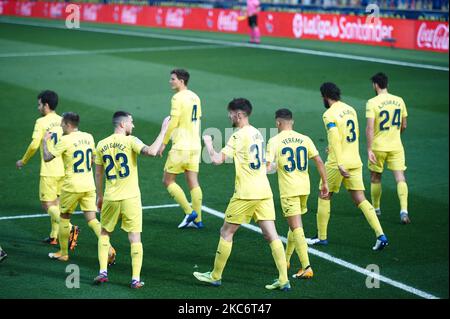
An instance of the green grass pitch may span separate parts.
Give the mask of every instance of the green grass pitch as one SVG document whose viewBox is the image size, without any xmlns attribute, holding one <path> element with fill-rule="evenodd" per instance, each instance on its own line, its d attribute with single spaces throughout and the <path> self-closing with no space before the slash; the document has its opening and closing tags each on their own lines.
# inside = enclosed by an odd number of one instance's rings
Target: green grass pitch
<svg viewBox="0 0 450 319">
<path fill-rule="evenodd" d="M 149 144 L 156 135 L 162 119 L 169 111 L 172 93 L 168 84 L 170 69 L 177 67 L 187 68 L 191 74 L 190 88 L 201 97 L 203 109 L 202 129 L 217 128 L 223 132 L 228 126 L 226 104 L 233 97 L 248 97 L 255 107 L 251 122 L 257 128 L 274 128 L 273 114 L 278 107 L 289 107 L 294 111 L 296 129 L 312 138 L 325 159 L 326 135 L 320 117 L 324 110 L 318 88 L 323 81 L 335 81 L 342 89 L 344 101 L 355 107 L 359 116 L 366 196 L 370 197 L 364 131 L 365 127 L 364 110 L 366 100 L 374 95 L 368 78 L 377 71 L 389 74 L 391 92 L 404 97 L 409 111 L 408 127 L 403 136 L 408 169 L 409 207 L 412 223 L 406 227 L 399 223 L 399 207 L 394 180 L 389 171 L 384 174 L 381 223 L 390 240 L 390 246 L 382 252 L 373 252 L 374 236 L 359 210 L 354 207 L 344 189 L 333 199 L 329 233 L 330 245 L 319 250 L 363 268 L 370 264 L 379 265 L 382 276 L 440 298 L 448 298 L 448 234 L 449 126 L 448 71 L 421 68 L 253 48 L 209 45 L 194 42 L 108 33 L 78 31 L 7 23 L 31 21 L 11 18 L 0 18 L 0 105 L 1 109 L 0 136 L 0 244 L 10 255 L 0 266 L 0 298 L 293 298 L 421 298 L 407 290 L 382 282 L 379 288 L 367 289 L 366 276 L 316 256 L 309 256 L 316 275 L 311 281 L 292 281 L 292 290 L 287 294 L 266 291 L 263 287 L 277 275 L 269 247 L 260 234 L 242 228 L 237 234 L 221 287 L 215 288 L 198 283 L 192 275 L 193 270 L 207 271 L 212 267 L 222 219 L 204 212 L 206 229 L 200 230 L 178 230 L 177 226 L 183 216 L 179 208 L 144 209 L 144 260 L 141 278 L 147 283 L 144 289 L 133 291 L 128 286 L 131 273 L 129 246 L 126 235 L 117 227 L 111 241 L 118 250 L 117 264 L 110 269 L 110 284 L 100 287 L 90 285 L 98 269 L 96 239 L 81 215 L 74 215 L 73 222 L 82 228 L 79 243 L 69 262 L 80 266 L 81 289 L 66 289 L 66 264 L 50 261 L 46 255 L 54 249 L 39 242 L 49 231 L 49 217 L 1 220 L 6 216 L 41 214 L 38 192 L 39 159 L 37 154 L 22 171 L 15 170 L 15 161 L 21 158 L 30 140 L 34 122 L 38 116 L 36 96 L 43 89 L 53 89 L 61 96 L 57 112 L 77 111 L 81 118 L 80 129 L 92 133 L 97 142 L 111 133 L 110 118 L 116 109 L 126 109 L 134 115 L 136 128 L 134 134 Z M 263 39 L 264 43 L 277 46 L 294 47 L 448 67 L 448 55 L 352 45 L 283 39 Z M 223 212 L 234 189 L 234 168 L 232 164 L 216 167 L 201 163 L 200 180 L 203 190 L 205 206 Z M 143 205 L 173 204 L 161 182 L 165 158 L 140 158 L 139 171 Z M 98 28 L 185 37 L 246 42 L 246 36 L 144 28 L 94 25 Z M 312 193 L 309 200 L 309 213 L 303 217 L 307 237 L 314 235 L 318 176 L 311 164 Z M 281 215 L 276 177 L 270 176 L 277 212 L 277 227 L 280 235 L 286 236 L 287 226 Z M 63 25 L 61 21 L 30 20 L 36 23 Z M 130 48 L 151 48 L 140 52 L 118 51 Z M 294 254 L 291 274 L 300 264 Z M 95 51 L 90 54 L 79 54 L 78 50 Z M 178 182 L 187 191 L 182 175 Z"/>
</svg>

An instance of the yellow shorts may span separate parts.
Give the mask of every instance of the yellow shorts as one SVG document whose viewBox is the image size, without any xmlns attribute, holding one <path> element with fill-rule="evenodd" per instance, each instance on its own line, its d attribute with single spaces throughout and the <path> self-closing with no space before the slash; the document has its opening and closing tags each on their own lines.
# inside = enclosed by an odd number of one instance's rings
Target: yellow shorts
<svg viewBox="0 0 450 319">
<path fill-rule="evenodd" d="M 308 211 L 307 208 L 307 204 L 308 196 L 310 195 L 298 195 L 300 196 L 289 197 L 285 197 L 281 198 L 281 205 L 284 217 L 289 217 L 304 214 Z"/>
<path fill-rule="evenodd" d="M 225 213 L 225 221 L 229 223 L 236 224 L 241 224 L 250 222 L 252 218 L 257 222 L 261 220 L 275 220 L 275 210 L 274 205 L 273 198 L 262 199 L 254 200 L 248 200 L 240 199 L 232 197 Z"/>
<path fill-rule="evenodd" d="M 337 168 L 333 168 L 326 166 L 327 182 L 328 182 L 329 192 L 338 193 L 340 189 L 342 182 L 347 190 L 360 190 L 364 191 L 365 189 L 363 181 L 362 171 L 362 167 L 347 170 L 350 175 L 349 179 L 342 176 Z M 320 181 L 319 189 L 321 189 L 322 183 Z"/>
<path fill-rule="evenodd" d="M 39 195 L 40 201 L 46 202 L 47 201 L 52 201 L 56 200 L 61 193 L 61 189 L 63 181 L 64 176 L 53 177 L 55 176 L 40 176 L 39 191 Z"/>
<path fill-rule="evenodd" d="M 398 151 L 385 152 L 381 151 L 373 151 L 377 159 L 377 163 L 375 165 L 369 161 L 368 166 L 369 170 L 374 172 L 381 173 L 383 172 L 385 161 L 387 164 L 387 168 L 393 171 L 402 171 L 406 170 L 405 161 L 405 156 L 403 148 L 402 150 Z"/>
<path fill-rule="evenodd" d="M 199 172 L 200 151 L 190 151 L 174 150 L 170 150 L 164 169 L 164 171 L 173 174 L 179 174 L 185 172 L 186 170 L 195 172 Z"/>
<path fill-rule="evenodd" d="M 78 205 L 80 205 L 80 209 L 84 212 L 97 212 L 96 201 L 96 193 L 94 189 L 93 191 L 77 193 L 62 191 L 61 195 L 60 200 L 61 213 L 73 213 Z"/>
<path fill-rule="evenodd" d="M 128 233 L 132 232 L 141 233 L 142 231 L 142 210 L 141 199 L 140 195 L 135 197 L 118 201 L 108 201 L 106 199 L 103 203 L 101 213 L 101 224 L 104 229 L 109 232 L 113 232 L 115 227 L 120 217 L 122 220 L 121 228 Z"/>
</svg>

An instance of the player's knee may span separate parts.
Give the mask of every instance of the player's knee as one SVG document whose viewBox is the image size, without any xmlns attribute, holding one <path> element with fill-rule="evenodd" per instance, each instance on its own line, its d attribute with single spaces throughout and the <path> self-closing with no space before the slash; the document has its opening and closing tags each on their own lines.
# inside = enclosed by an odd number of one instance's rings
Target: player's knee
<svg viewBox="0 0 450 319">
<path fill-rule="evenodd" d="M 380 183 L 381 181 L 381 176 L 383 176 L 379 173 L 375 172 L 371 172 L 371 183 Z"/>
</svg>

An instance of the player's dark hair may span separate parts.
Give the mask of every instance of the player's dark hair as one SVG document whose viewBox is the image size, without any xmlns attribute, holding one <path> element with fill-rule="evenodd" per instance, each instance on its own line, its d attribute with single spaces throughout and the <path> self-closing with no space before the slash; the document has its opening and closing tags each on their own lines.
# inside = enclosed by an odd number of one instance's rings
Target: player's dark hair
<svg viewBox="0 0 450 319">
<path fill-rule="evenodd" d="M 43 105 L 48 104 L 50 109 L 53 110 L 55 110 L 58 104 L 58 96 L 56 92 L 49 90 L 45 90 L 41 92 L 40 92 L 37 98 L 41 100 L 41 102 Z"/>
<path fill-rule="evenodd" d="M 228 106 L 228 110 L 231 111 L 241 111 L 245 112 L 247 116 L 251 116 L 250 115 L 252 111 L 252 106 L 249 100 L 244 98 L 234 98 L 233 100 L 229 102 Z"/>
<path fill-rule="evenodd" d="M 388 79 L 387 75 L 381 72 L 379 72 L 371 77 L 371 79 L 372 83 L 377 84 L 380 89 L 384 89 L 387 88 L 388 84 Z"/>
<path fill-rule="evenodd" d="M 341 93 L 340 89 L 337 86 L 337 85 L 331 82 L 326 82 L 321 85 L 320 90 L 322 97 L 334 100 L 335 101 L 339 101 L 341 97 L 340 98 Z"/>
<path fill-rule="evenodd" d="M 289 109 L 283 108 L 278 110 L 275 113 L 275 119 L 281 119 L 288 120 L 292 120 L 293 116 L 292 112 Z"/>
<path fill-rule="evenodd" d="M 69 124 L 73 126 L 73 127 L 77 127 L 79 126 L 80 118 L 78 114 L 74 112 L 66 112 L 62 114 L 62 120 L 67 124 Z"/>
<path fill-rule="evenodd" d="M 122 111 L 116 111 L 113 116 L 112 122 L 114 127 L 117 127 L 123 120 L 132 115 L 128 112 Z"/>
<path fill-rule="evenodd" d="M 190 75 L 187 70 L 181 69 L 173 69 L 170 74 L 175 74 L 179 80 L 183 80 L 185 85 L 187 85 L 190 77 Z"/>
</svg>

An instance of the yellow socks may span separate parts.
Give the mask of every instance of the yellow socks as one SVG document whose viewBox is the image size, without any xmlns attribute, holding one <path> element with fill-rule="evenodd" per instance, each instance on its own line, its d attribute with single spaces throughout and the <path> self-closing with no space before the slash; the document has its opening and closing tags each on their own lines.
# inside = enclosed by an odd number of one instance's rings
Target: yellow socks
<svg viewBox="0 0 450 319">
<path fill-rule="evenodd" d="M 110 246 L 110 237 L 107 235 L 100 235 L 98 238 L 98 256 L 100 268 L 100 272 L 106 272 L 107 270 L 108 258 L 108 254 Z"/>
<path fill-rule="evenodd" d="M 302 227 L 298 227 L 292 232 L 293 234 L 294 239 L 295 243 L 295 248 L 300 260 L 302 267 L 302 269 L 306 269 L 310 264 L 309 260 L 307 243 L 305 238 L 304 231 Z"/>
<path fill-rule="evenodd" d="M 191 213 L 193 209 L 192 208 L 189 203 L 182 189 L 179 185 L 175 183 L 171 183 L 167 188 L 167 190 L 169 193 L 174 199 L 181 207 L 186 215 Z"/>
<path fill-rule="evenodd" d="M 214 264 L 214 268 L 211 274 L 211 277 L 215 280 L 219 280 L 222 278 L 222 274 L 225 267 L 228 259 L 231 253 L 232 247 L 232 242 L 227 241 L 221 237 L 220 238 L 217 249 Z"/>
<path fill-rule="evenodd" d="M 380 208 L 380 203 L 382 192 L 382 188 L 381 183 L 371 183 L 371 196 L 372 204 L 376 210 Z"/>
<path fill-rule="evenodd" d="M 59 226 L 60 224 L 59 231 L 59 235 L 58 240 L 59 238 L 60 251 L 62 256 L 68 255 L 68 243 L 70 232 L 70 221 L 69 219 L 61 218 L 60 221 Z"/>
<path fill-rule="evenodd" d="M 60 217 L 60 210 L 58 206 L 50 206 L 47 211 L 51 218 L 51 230 L 50 237 L 53 238 L 58 238 L 59 227 Z"/>
<path fill-rule="evenodd" d="M 408 188 L 406 182 L 401 182 L 397 183 L 397 191 L 400 202 L 400 205 L 401 211 L 407 211 L 408 206 L 407 201 L 408 203 Z"/>
<path fill-rule="evenodd" d="M 200 187 L 198 186 L 197 186 L 190 191 L 192 203 L 192 209 L 195 210 L 198 216 L 195 220 L 195 222 L 199 222 L 202 221 L 201 209 L 202 203 L 202 191 Z"/>
<path fill-rule="evenodd" d="M 270 247 L 272 251 L 272 255 L 279 273 L 279 277 L 278 279 L 281 284 L 286 284 L 284 283 L 288 282 L 287 271 L 286 257 L 283 245 L 280 239 L 275 239 L 277 240 L 273 240 L 270 244 Z"/>
<path fill-rule="evenodd" d="M 366 219 L 371 227 L 375 232 L 377 237 L 383 234 L 383 231 L 375 211 L 374 207 L 366 200 L 365 200 L 359 204 L 357 208 L 361 209 Z"/>
<path fill-rule="evenodd" d="M 132 269 L 132 279 L 138 280 L 139 282 L 140 278 L 140 274 L 142 266 L 143 258 L 143 248 L 142 243 L 132 243 L 131 245 L 131 249 Z"/>
<path fill-rule="evenodd" d="M 295 243 L 294 236 L 291 230 L 289 229 L 287 236 L 287 241 L 286 250 L 285 255 L 286 253 L 286 260 L 287 264 L 290 264 L 290 260 L 293 253 L 295 249 Z"/>
<path fill-rule="evenodd" d="M 88 226 L 91 228 L 98 238 L 100 237 L 101 229 L 101 223 L 95 218 L 88 222 Z"/>
<path fill-rule="evenodd" d="M 318 201 L 317 221 L 318 233 L 318 238 L 321 240 L 326 240 L 327 238 L 327 227 L 330 217 L 330 206 L 331 208 L 330 200 L 326 200 L 319 198 Z"/>
</svg>

